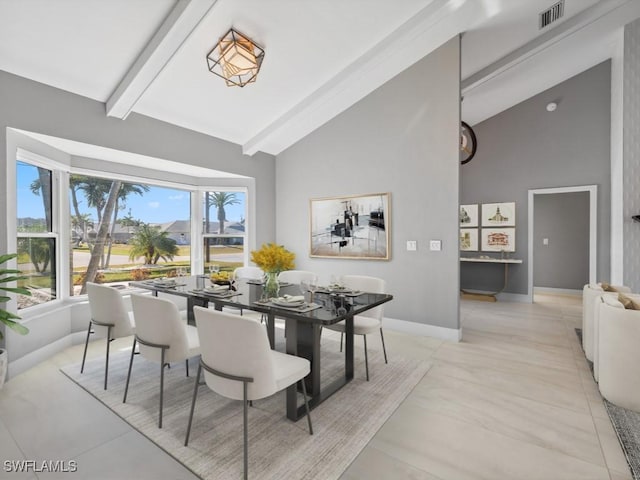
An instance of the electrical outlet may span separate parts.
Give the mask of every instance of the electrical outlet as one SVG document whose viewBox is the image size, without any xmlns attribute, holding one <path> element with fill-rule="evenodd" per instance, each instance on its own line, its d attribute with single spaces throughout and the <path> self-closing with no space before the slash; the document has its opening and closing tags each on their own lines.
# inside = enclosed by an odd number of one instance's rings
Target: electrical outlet
<svg viewBox="0 0 640 480">
<path fill-rule="evenodd" d="M 441 251 L 441 243 L 443 243 L 439 240 L 430 240 L 430 250 L 433 251 Z"/>
<path fill-rule="evenodd" d="M 543 245 L 548 246 L 549 244 L 549 239 L 547 238 L 543 238 Z"/>
<path fill-rule="evenodd" d="M 406 243 L 406 247 L 407 251 L 416 251 L 417 249 L 417 241 L 407 241 Z"/>
</svg>

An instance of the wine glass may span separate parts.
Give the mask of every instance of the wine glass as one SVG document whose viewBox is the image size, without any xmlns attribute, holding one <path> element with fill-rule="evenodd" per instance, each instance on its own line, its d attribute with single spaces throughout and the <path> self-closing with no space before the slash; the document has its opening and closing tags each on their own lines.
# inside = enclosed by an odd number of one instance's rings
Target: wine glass
<svg viewBox="0 0 640 480">
<path fill-rule="evenodd" d="M 210 264 L 209 266 L 209 270 L 210 274 L 215 274 L 219 273 L 220 269 L 220 266 L 216 264 Z"/>
<path fill-rule="evenodd" d="M 310 293 L 310 303 L 314 303 L 314 295 L 315 293 L 318 289 L 318 278 L 319 277 L 315 276 L 307 283 L 307 288 Z"/>
</svg>

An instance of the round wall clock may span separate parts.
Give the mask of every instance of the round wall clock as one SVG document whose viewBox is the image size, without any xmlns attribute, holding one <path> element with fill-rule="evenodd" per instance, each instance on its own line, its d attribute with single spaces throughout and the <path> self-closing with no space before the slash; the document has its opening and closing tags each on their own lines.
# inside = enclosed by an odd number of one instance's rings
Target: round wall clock
<svg viewBox="0 0 640 480">
<path fill-rule="evenodd" d="M 477 143 L 476 136 L 472 128 L 465 122 L 461 122 L 460 149 L 460 160 L 462 165 L 468 163 L 474 156 L 476 152 L 477 147 Z"/>
</svg>

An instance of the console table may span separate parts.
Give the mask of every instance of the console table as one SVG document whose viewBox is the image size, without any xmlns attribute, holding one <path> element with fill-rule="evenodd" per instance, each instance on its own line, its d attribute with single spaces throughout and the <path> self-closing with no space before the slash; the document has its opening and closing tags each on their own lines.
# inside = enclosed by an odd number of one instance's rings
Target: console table
<svg viewBox="0 0 640 480">
<path fill-rule="evenodd" d="M 499 293 L 503 291 L 507 284 L 508 280 L 508 269 L 510 264 L 523 264 L 523 259 L 504 259 L 489 257 L 460 257 L 460 262 L 495 264 L 504 264 L 504 281 L 502 286 L 497 292 L 484 293 L 472 292 L 461 289 L 461 292 L 464 298 L 495 302 Z"/>
</svg>

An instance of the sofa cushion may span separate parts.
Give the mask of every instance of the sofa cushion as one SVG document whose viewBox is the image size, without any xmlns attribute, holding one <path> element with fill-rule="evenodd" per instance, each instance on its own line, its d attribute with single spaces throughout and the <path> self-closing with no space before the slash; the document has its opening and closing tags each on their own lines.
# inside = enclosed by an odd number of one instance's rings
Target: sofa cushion
<svg viewBox="0 0 640 480">
<path fill-rule="evenodd" d="M 619 299 L 615 296 L 611 295 L 603 295 L 600 297 L 602 300 L 602 302 L 610 306 L 618 308 L 623 309 L 625 308 L 622 302 L 618 300 Z"/>
<path fill-rule="evenodd" d="M 605 282 L 603 282 L 600 284 L 602 289 L 607 292 L 617 292 L 618 290 L 613 286 Z"/>
</svg>

